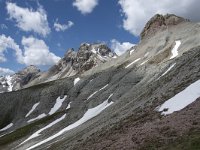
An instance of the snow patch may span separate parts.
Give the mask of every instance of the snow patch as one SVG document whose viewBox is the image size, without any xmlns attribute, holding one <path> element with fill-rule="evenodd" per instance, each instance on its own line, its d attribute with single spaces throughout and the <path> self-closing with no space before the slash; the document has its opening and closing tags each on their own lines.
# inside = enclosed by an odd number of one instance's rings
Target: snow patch
<svg viewBox="0 0 200 150">
<path fill-rule="evenodd" d="M 12 82 L 11 83 L 12 79 L 12 78 L 9 74 L 7 77 L 6 75 L 6 78 L 8 86 L 8 91 L 11 92 L 13 87 Z"/>
<path fill-rule="evenodd" d="M 29 148 L 26 149 L 29 150 L 30 150 L 35 148 L 43 144 L 52 140 L 61 135 L 67 131 L 71 130 L 71 129 L 75 128 L 89 120 L 100 114 L 101 112 L 112 104 L 114 103 L 112 102 L 109 103 L 108 101 L 113 94 L 112 94 L 107 98 L 109 99 L 105 100 L 102 104 L 100 104 L 97 106 L 93 108 L 87 110 L 87 111 L 83 116 L 83 117 L 74 123 L 68 126 L 52 136 L 34 145 L 29 147 Z"/>
<path fill-rule="evenodd" d="M 61 121 L 66 117 L 66 114 L 63 115 L 63 116 L 57 119 L 51 123 L 44 127 L 34 133 L 28 138 L 20 144 L 19 145 L 19 146 L 30 140 L 39 136 L 40 136 L 40 133 L 45 130 L 51 127 Z"/>
<path fill-rule="evenodd" d="M 149 52 L 148 52 L 143 56 L 146 57 L 149 55 Z"/>
<path fill-rule="evenodd" d="M 164 115 L 170 114 L 176 111 L 178 111 L 184 108 L 193 102 L 198 98 L 200 97 L 200 90 L 199 92 L 200 86 L 200 80 L 197 81 L 193 83 L 189 86 L 186 88 L 181 92 L 177 94 L 173 97 L 162 104 L 158 111 L 162 112 L 163 116 Z M 166 111 L 162 111 L 164 110 L 166 109 Z"/>
<path fill-rule="evenodd" d="M 74 85 L 76 85 L 80 80 L 79 76 L 78 78 L 74 79 Z"/>
<path fill-rule="evenodd" d="M 91 94 L 87 99 L 88 100 L 92 97 L 98 92 L 104 89 L 108 86 L 108 84 L 106 85 L 100 89 Z"/>
<path fill-rule="evenodd" d="M 139 65 L 140 66 L 141 66 L 145 64 L 145 63 L 149 61 L 147 60 L 146 60 Z"/>
<path fill-rule="evenodd" d="M 175 43 L 176 43 L 174 47 L 171 51 L 172 55 L 170 58 L 171 59 L 176 58 L 174 57 L 178 56 L 178 49 L 181 44 L 181 43 L 180 39 L 179 41 L 175 41 Z"/>
<path fill-rule="evenodd" d="M 13 125 L 13 123 L 11 123 L 9 124 L 3 128 L 1 130 L 0 128 L 0 132 L 4 131 L 12 127 Z"/>
<path fill-rule="evenodd" d="M 31 109 L 27 114 L 25 117 L 28 117 L 36 108 L 39 104 L 39 102 L 35 104 L 34 104 Z"/>
<path fill-rule="evenodd" d="M 160 77 L 164 76 L 165 75 L 174 67 L 176 63 L 175 63 L 171 65 Z"/>
<path fill-rule="evenodd" d="M 139 58 L 135 60 L 131 63 L 124 68 L 127 68 L 129 67 L 140 60 L 142 58 Z"/>
<path fill-rule="evenodd" d="M 92 53 L 97 54 L 97 51 L 93 48 L 91 51 Z"/>
<path fill-rule="evenodd" d="M 105 86 L 98 90 L 100 91 L 104 89 L 109 85 L 107 83 Z"/>
<path fill-rule="evenodd" d="M 95 95 L 98 91 L 96 91 L 90 95 L 87 99 L 88 100 Z"/>
<path fill-rule="evenodd" d="M 55 113 L 62 105 L 63 102 L 67 96 L 66 94 L 64 97 L 64 98 L 61 99 L 59 96 L 56 100 L 55 106 L 54 104 L 53 109 L 52 107 L 49 113 L 49 115 L 51 115 Z"/>
<path fill-rule="evenodd" d="M 70 102 L 67 107 L 66 110 L 70 109 L 71 107 L 71 102 Z"/>
<path fill-rule="evenodd" d="M 42 119 L 42 118 L 46 117 L 46 114 L 44 113 L 42 114 L 41 114 L 35 118 L 31 119 L 27 121 L 28 123 L 32 122 L 36 120 Z"/>
<path fill-rule="evenodd" d="M 130 52 L 130 55 L 136 50 L 134 49 L 133 48 Z"/>
</svg>

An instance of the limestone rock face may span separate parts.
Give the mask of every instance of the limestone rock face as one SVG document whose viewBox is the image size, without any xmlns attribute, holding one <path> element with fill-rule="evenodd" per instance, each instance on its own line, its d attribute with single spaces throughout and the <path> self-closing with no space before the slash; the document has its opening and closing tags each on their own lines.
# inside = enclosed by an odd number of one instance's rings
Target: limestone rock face
<svg viewBox="0 0 200 150">
<path fill-rule="evenodd" d="M 160 30 L 164 30 L 167 29 L 167 28 L 172 26 L 177 25 L 183 22 L 188 22 L 189 20 L 175 15 L 173 14 L 169 14 L 163 15 L 157 14 L 154 16 L 148 21 L 140 35 L 141 39 L 143 39 L 150 36 L 155 35 L 156 32 Z"/>
</svg>

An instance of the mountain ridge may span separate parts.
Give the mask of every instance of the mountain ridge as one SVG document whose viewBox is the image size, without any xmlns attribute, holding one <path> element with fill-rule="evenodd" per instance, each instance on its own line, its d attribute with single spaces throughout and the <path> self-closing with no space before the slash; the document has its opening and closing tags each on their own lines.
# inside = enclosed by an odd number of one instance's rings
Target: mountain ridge
<svg viewBox="0 0 200 150">
<path fill-rule="evenodd" d="M 0 84 L 0 91 L 3 92 L 15 90 L 17 90 L 45 82 L 47 82 L 58 79 L 73 76 L 77 74 L 81 74 L 86 71 L 92 68 L 113 58 L 116 58 L 117 56 L 109 47 L 102 43 L 94 44 L 82 43 L 77 51 L 76 51 L 72 48 L 66 51 L 66 52 L 63 58 L 61 58 L 59 62 L 51 67 L 46 71 L 45 72 L 41 72 L 37 67 L 32 65 L 27 67 L 11 76 L 2 77 L 0 80 L 0 83 L 6 83 L 4 84 Z M 7 78 L 11 79 L 11 84 L 9 81 L 9 86 Z"/>
</svg>

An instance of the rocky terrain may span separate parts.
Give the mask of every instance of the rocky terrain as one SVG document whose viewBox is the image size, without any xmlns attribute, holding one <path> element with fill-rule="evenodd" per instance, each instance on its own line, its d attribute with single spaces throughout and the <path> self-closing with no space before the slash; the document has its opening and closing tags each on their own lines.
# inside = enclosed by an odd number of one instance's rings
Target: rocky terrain
<svg viewBox="0 0 200 150">
<path fill-rule="evenodd" d="M 196 150 L 200 149 L 200 113 L 199 109 L 200 105 L 200 40 L 200 25 L 174 15 L 161 16 L 156 14 L 147 24 L 142 34 L 140 43 L 135 47 L 129 50 L 121 56 L 115 58 L 115 54 L 110 51 L 106 46 L 83 44 L 76 53 L 73 49 L 68 51 L 58 64 L 54 66 L 47 72 L 43 73 L 37 72 L 38 77 L 34 78 L 28 78 L 27 88 L 11 92 L 5 92 L 0 94 L 0 149 L 8 150 L 13 149 L 19 150 L 30 149 L 42 150 L 46 149 L 53 150 L 61 150 L 65 149 L 74 150 L 80 149 L 83 150 L 120 149 L 118 150 L 137 149 L 143 150 L 150 149 L 165 149 Z M 163 17 L 166 28 L 159 29 L 152 33 L 157 22 L 163 24 Z M 173 18 L 172 24 L 167 18 Z"/>
</svg>

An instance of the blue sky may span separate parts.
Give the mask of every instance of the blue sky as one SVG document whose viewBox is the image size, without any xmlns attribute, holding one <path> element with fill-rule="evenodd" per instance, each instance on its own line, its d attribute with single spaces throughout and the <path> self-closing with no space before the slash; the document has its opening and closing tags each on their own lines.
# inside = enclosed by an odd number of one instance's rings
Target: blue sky
<svg viewBox="0 0 200 150">
<path fill-rule="evenodd" d="M 33 64 L 44 70 L 55 63 L 63 56 L 67 49 L 72 48 L 78 49 L 81 43 L 85 42 L 89 43 L 98 42 L 104 42 L 109 45 L 112 49 L 121 54 L 127 49 L 135 44 L 139 42 L 139 34 L 147 21 L 155 14 L 159 13 L 163 14 L 168 13 L 175 13 L 193 20 L 199 20 L 198 15 L 193 15 L 195 10 L 198 14 L 197 0 L 185 1 L 187 0 L 180 0 L 181 5 L 175 4 L 174 0 L 163 0 L 162 2 L 155 0 L 145 1 L 147 0 L 6 0 L 0 0 L 0 75 L 13 72 L 20 70 L 26 66 Z M 182 11 L 186 9 L 187 11 Z"/>
</svg>

